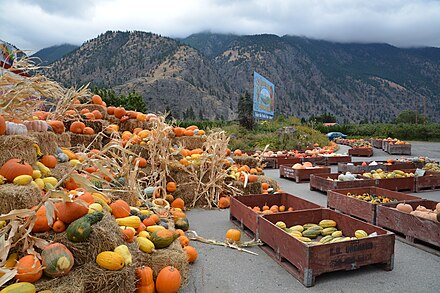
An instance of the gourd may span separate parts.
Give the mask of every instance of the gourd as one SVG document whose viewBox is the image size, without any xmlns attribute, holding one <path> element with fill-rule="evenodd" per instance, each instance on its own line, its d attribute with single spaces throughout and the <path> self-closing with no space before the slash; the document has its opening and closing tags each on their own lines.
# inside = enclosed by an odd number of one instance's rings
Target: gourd
<svg viewBox="0 0 440 293">
<path fill-rule="evenodd" d="M 4 117 L 0 115 L 0 135 L 4 135 L 6 131 L 6 123 Z"/>
<path fill-rule="evenodd" d="M 57 153 L 55 156 L 59 162 L 64 163 L 64 162 L 68 162 L 69 160 L 69 158 L 65 153 L 61 152 L 62 153 Z"/>
<path fill-rule="evenodd" d="M 5 134 L 10 135 L 25 135 L 29 132 L 28 131 L 25 125 L 8 121 L 6 121 L 6 130 Z"/>
<path fill-rule="evenodd" d="M 356 230 L 355 233 L 355 237 L 359 239 L 362 238 L 368 237 L 368 234 L 363 230 Z"/>
<path fill-rule="evenodd" d="M 167 266 L 161 270 L 157 276 L 156 283 L 156 291 L 159 293 L 173 293 L 177 292 L 180 288 L 181 284 L 181 276 L 179 270 L 171 266 Z"/>
<path fill-rule="evenodd" d="M 3 165 L 0 169 L 0 175 L 4 176 L 9 182 L 12 182 L 17 176 L 24 175 L 28 175 L 32 176 L 33 174 L 33 170 L 31 166 L 23 160 L 17 159 L 11 159 L 4 163 Z"/>
<path fill-rule="evenodd" d="M 123 268 L 125 263 L 123 257 L 117 253 L 112 251 L 106 251 L 99 253 L 96 258 L 96 263 L 103 268 L 114 271 L 119 270 Z"/>
<path fill-rule="evenodd" d="M 102 220 L 103 216 L 103 212 L 94 212 L 96 213 L 88 214 L 70 224 L 66 231 L 66 235 L 69 240 L 73 242 L 82 242 L 87 240 L 91 232 L 91 225 L 92 225 Z"/>
<path fill-rule="evenodd" d="M 54 278 L 63 276 L 69 273 L 74 264 L 74 259 L 72 254 L 68 248 L 64 245 L 60 243 L 52 243 L 44 248 L 41 255 L 42 257 L 42 263 L 44 267 L 44 273 L 48 276 Z"/>
<path fill-rule="evenodd" d="M 411 213 L 413 210 L 412 206 L 408 204 L 404 203 L 399 203 L 396 207 L 399 211 L 407 213 Z"/>
<path fill-rule="evenodd" d="M 315 238 L 321 234 L 319 230 L 317 229 L 308 229 L 302 232 L 302 234 L 303 237 L 311 238 L 311 239 Z"/>
<path fill-rule="evenodd" d="M 46 213 L 46 207 L 43 205 L 37 210 L 36 215 L 36 220 L 32 229 L 32 232 L 37 233 L 46 232 L 50 230 L 50 227 L 49 227 L 47 218 Z"/>
<path fill-rule="evenodd" d="M 23 123 L 26 127 L 28 131 L 41 132 L 46 132 L 48 129 L 48 124 L 46 121 L 40 120 L 34 120 L 32 121 L 24 121 Z"/>
<path fill-rule="evenodd" d="M 176 229 L 180 229 L 184 231 L 187 231 L 189 228 L 189 222 L 187 218 L 181 218 L 176 221 L 175 222 L 175 227 Z"/>
<path fill-rule="evenodd" d="M 137 268 L 135 272 L 136 274 L 137 279 L 136 292 L 139 293 L 155 293 L 155 285 L 153 277 L 153 271 L 150 267 L 146 267 L 144 266 L 140 268 Z"/>
<path fill-rule="evenodd" d="M 65 129 L 64 125 L 62 121 L 52 120 L 48 121 L 47 122 L 47 123 L 52 129 L 54 133 L 58 134 L 62 134 L 65 130 Z"/>
<path fill-rule="evenodd" d="M 229 207 L 230 205 L 230 201 L 229 197 L 221 197 L 219 200 L 219 205 L 218 203 L 219 208 L 224 209 Z M 253 175 L 250 175 L 249 177 L 250 179 L 250 176 L 253 176 Z M 255 174 L 254 177 L 255 176 L 256 176 Z"/>
<path fill-rule="evenodd" d="M 14 277 L 21 282 L 30 282 L 32 283 L 38 281 L 41 277 L 43 272 L 41 262 L 33 255 L 26 255 L 18 260 L 16 265 L 15 267 L 17 271 L 17 275 Z"/>
<path fill-rule="evenodd" d="M 32 182 L 32 176 L 28 175 L 21 175 L 14 178 L 13 183 L 17 185 L 26 185 Z"/>
<path fill-rule="evenodd" d="M 82 134 L 83 132 L 85 127 L 86 127 L 84 123 L 79 121 L 76 121 L 71 124 L 69 129 L 71 133 Z"/>
<path fill-rule="evenodd" d="M 148 239 L 144 237 L 138 237 L 137 236 L 136 241 L 138 245 L 140 250 L 147 253 L 152 253 L 155 247 L 154 243 Z"/>
<path fill-rule="evenodd" d="M 44 155 L 41 159 L 40 161 L 47 167 L 50 168 L 55 168 L 57 163 L 57 160 L 55 156 L 51 155 Z"/>
<path fill-rule="evenodd" d="M 79 203 L 73 202 L 60 202 L 55 204 L 55 207 L 58 212 L 57 214 L 59 219 L 64 222 L 64 223 L 69 224 L 87 214 L 88 212 L 88 208 L 84 203 L 84 205 Z"/>
<path fill-rule="evenodd" d="M 26 282 L 20 282 L 8 286 L 2 290 L 1 289 L 0 293 L 34 293 L 36 292 L 36 288 L 32 283 Z"/>
<path fill-rule="evenodd" d="M 319 222 L 319 226 L 323 228 L 334 227 L 338 226 L 337 225 L 337 223 L 333 220 L 322 220 Z"/>
<path fill-rule="evenodd" d="M 236 242 L 240 241 L 241 236 L 241 232 L 239 230 L 235 229 L 229 229 L 226 233 L 226 240 L 234 242 Z"/>
<path fill-rule="evenodd" d="M 116 218 L 121 218 L 128 217 L 130 214 L 130 207 L 128 203 L 122 200 L 116 200 L 116 201 L 109 205 L 112 210 L 112 215 Z"/>
<path fill-rule="evenodd" d="M 114 249 L 114 252 L 118 253 L 120 255 L 124 258 L 124 261 L 125 265 L 131 265 L 132 263 L 132 256 L 127 246 L 125 245 L 120 245 Z"/>
<path fill-rule="evenodd" d="M 177 187 L 176 183 L 171 181 L 172 182 L 168 182 L 166 185 L 166 191 L 171 192 L 172 192 L 176 191 Z"/>
<path fill-rule="evenodd" d="M 161 229 L 163 230 L 158 230 L 152 233 L 150 237 L 152 242 L 156 248 L 160 249 L 161 248 L 165 248 L 169 246 L 179 235 L 178 233 L 174 233 L 166 229 Z"/>
<path fill-rule="evenodd" d="M 117 218 L 116 221 L 120 226 L 126 226 L 136 228 L 134 229 L 138 228 L 141 222 L 140 218 L 137 216 L 130 216 L 122 218 Z"/>
<path fill-rule="evenodd" d="M 176 208 L 181 208 L 179 209 L 184 210 L 185 204 L 185 203 L 182 198 L 177 198 L 171 203 L 171 207 Z"/>
<path fill-rule="evenodd" d="M 193 247 L 188 245 L 188 246 L 183 247 L 183 249 L 186 253 L 188 262 L 191 263 L 195 262 L 198 256 L 197 250 Z"/>
</svg>

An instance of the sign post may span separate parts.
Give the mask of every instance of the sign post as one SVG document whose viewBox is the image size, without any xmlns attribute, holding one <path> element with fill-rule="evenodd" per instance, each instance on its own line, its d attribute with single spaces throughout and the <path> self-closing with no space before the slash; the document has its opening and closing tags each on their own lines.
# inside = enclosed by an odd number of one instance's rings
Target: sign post
<svg viewBox="0 0 440 293">
<path fill-rule="evenodd" d="M 272 120 L 274 116 L 274 84 L 261 75 L 254 71 L 254 84 L 253 107 L 253 114 L 255 119 L 264 120 Z"/>
</svg>

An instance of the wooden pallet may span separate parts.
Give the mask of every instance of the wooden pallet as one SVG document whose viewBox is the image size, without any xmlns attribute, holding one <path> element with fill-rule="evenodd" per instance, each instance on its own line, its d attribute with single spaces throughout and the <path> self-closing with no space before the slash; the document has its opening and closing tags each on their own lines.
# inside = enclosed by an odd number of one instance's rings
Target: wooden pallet
<svg viewBox="0 0 440 293">
<path fill-rule="evenodd" d="M 393 204 L 391 203 L 375 204 L 365 201 L 347 196 L 347 193 L 356 194 L 361 194 L 366 193 L 373 194 L 377 196 L 385 196 L 391 199 L 397 199 L 398 202 L 420 200 L 420 198 L 402 193 L 371 186 L 372 187 L 353 188 L 334 190 L 329 190 L 327 193 L 327 206 L 337 210 L 348 215 L 354 216 L 358 218 L 366 221 L 369 223 L 376 224 L 377 218 L 377 207 L 383 205 L 385 206 Z"/>
<path fill-rule="evenodd" d="M 348 154 L 352 156 L 366 157 L 370 157 L 373 156 L 373 149 L 371 148 L 351 148 L 348 150 Z"/>
<path fill-rule="evenodd" d="M 380 228 L 328 209 L 317 209 L 313 210 L 264 215 L 259 222 L 260 238 L 266 245 L 261 248 L 305 286 L 310 287 L 314 285 L 316 277 L 324 273 L 342 270 L 351 270 L 371 264 L 383 264 L 383 268 L 388 271 L 393 269 L 394 261 L 394 248 L 395 238 L 394 234 Z M 376 232 L 378 236 L 335 243 L 331 243 L 320 245 L 308 245 L 291 236 L 281 229 L 275 226 L 276 222 L 281 221 L 285 222 L 287 226 L 300 225 L 307 223 L 318 223 L 323 219 L 332 219 L 336 221 L 339 229 L 347 235 L 354 235 L 355 230 L 362 229 L 369 234 Z"/>
<path fill-rule="evenodd" d="M 323 192 L 327 192 L 328 190 L 335 189 L 356 188 L 361 187 L 374 186 L 375 182 L 373 179 L 366 178 L 362 180 L 342 181 L 334 181 L 327 179 L 329 178 L 334 179 L 338 179 L 339 174 L 335 173 L 323 173 L 319 174 L 312 174 L 310 177 L 310 190 L 318 190 Z"/>
<path fill-rule="evenodd" d="M 299 183 L 303 181 L 309 181 L 310 179 L 310 175 L 313 174 L 326 173 L 330 173 L 331 171 L 330 167 L 327 167 L 321 166 L 318 168 L 296 169 L 294 169 L 290 166 L 282 165 L 279 167 L 280 173 L 280 177 L 283 178 L 287 178 L 295 180 L 296 183 Z"/>
</svg>

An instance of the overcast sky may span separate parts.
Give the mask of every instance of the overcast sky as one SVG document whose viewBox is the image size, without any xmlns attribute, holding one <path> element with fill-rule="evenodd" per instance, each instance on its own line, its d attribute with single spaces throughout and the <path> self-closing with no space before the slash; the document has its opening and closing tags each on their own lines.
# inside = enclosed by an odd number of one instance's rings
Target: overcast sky
<svg viewBox="0 0 440 293">
<path fill-rule="evenodd" d="M 418 46 L 431 46 L 440 47 L 440 0 L 142 0 L 0 0 L 0 39 L 10 42 L 23 50 L 36 50 L 56 44 L 69 43 L 78 45 L 108 30 L 140 30 L 172 37 L 184 37 L 196 32 L 207 31 L 218 33 L 251 34 L 271 33 L 281 36 L 287 34 L 334 41 L 349 42 L 375 42 L 388 43 L 399 47 Z"/>
</svg>

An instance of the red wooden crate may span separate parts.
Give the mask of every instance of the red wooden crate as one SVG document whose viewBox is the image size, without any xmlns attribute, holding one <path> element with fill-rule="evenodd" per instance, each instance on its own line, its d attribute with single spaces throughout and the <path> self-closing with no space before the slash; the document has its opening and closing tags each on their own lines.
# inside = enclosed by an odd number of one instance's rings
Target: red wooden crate
<svg viewBox="0 0 440 293">
<path fill-rule="evenodd" d="M 263 162 L 264 165 L 265 163 L 265 168 L 270 168 L 274 169 L 278 167 L 277 164 L 277 158 L 275 157 L 264 157 L 262 162 Z"/>
<path fill-rule="evenodd" d="M 401 162 L 397 161 L 390 164 L 386 163 L 386 171 L 400 170 L 405 169 L 415 169 L 415 164 L 411 162 Z"/>
<path fill-rule="evenodd" d="M 415 180 L 415 186 L 416 192 L 419 192 L 423 190 L 430 190 L 439 189 L 440 187 L 440 172 L 438 172 L 426 171 L 424 176 L 416 177 Z"/>
<path fill-rule="evenodd" d="M 295 210 L 315 209 L 321 207 L 316 204 L 290 194 L 284 193 L 280 193 L 278 194 L 270 194 L 272 195 L 265 194 L 231 197 L 230 212 L 230 219 L 237 224 L 243 229 L 248 228 L 258 240 L 258 230 L 257 223 L 259 215 L 251 209 L 255 206 L 261 207 L 267 204 L 270 208 L 273 204 L 279 206 L 284 205 L 286 208 L 291 207 Z"/>
<path fill-rule="evenodd" d="M 310 175 L 312 174 L 325 173 L 330 173 L 331 171 L 330 167 L 328 167 L 320 166 L 319 168 L 301 169 L 294 169 L 290 166 L 282 165 L 279 167 L 280 173 L 280 177 L 283 178 L 288 178 L 293 179 L 298 183 L 302 181 L 310 180 Z"/>
<path fill-rule="evenodd" d="M 314 165 L 324 165 L 326 164 L 326 160 L 325 157 L 319 156 L 318 157 L 302 158 L 302 162 L 310 162 Z"/>
<path fill-rule="evenodd" d="M 397 191 L 407 191 L 414 192 L 415 190 L 415 177 L 407 177 L 403 178 L 394 178 L 376 179 L 376 186 L 382 188 Z M 409 172 L 411 170 L 399 169 L 402 171 L 407 171 Z M 414 170 L 411 171 L 414 172 Z"/>
<path fill-rule="evenodd" d="M 274 214 L 263 216 L 258 223 L 260 234 L 260 239 L 267 245 L 261 248 L 271 256 L 282 266 L 305 286 L 309 287 L 315 285 L 315 278 L 323 273 L 341 270 L 351 270 L 371 264 L 384 264 L 384 270 L 393 270 L 395 235 L 383 229 L 328 209 L 317 209 L 313 210 Z M 361 229 L 369 234 L 376 232 L 378 236 L 336 243 L 331 243 L 320 245 L 308 245 L 291 236 L 281 229 L 275 226 L 275 222 L 282 221 L 289 227 L 295 225 L 302 225 L 306 223 L 318 223 L 324 219 L 331 219 L 337 222 L 338 228 L 343 231 L 344 235 L 354 235 L 355 230 Z"/>
<path fill-rule="evenodd" d="M 332 165 L 338 165 L 338 163 L 348 163 L 352 161 L 351 156 L 324 156 L 326 160 L 326 164 L 327 166 Z"/>
<path fill-rule="evenodd" d="M 333 208 L 346 214 L 351 215 L 368 222 L 374 224 L 376 223 L 376 211 L 378 205 L 388 205 L 391 203 L 375 204 L 355 198 L 348 197 L 346 193 L 357 194 L 361 194 L 366 193 L 373 194 L 377 196 L 385 196 L 391 199 L 396 199 L 400 202 L 414 200 L 420 200 L 420 198 L 402 193 L 385 189 L 370 186 L 370 187 L 329 190 L 327 193 L 327 207 Z"/>
<path fill-rule="evenodd" d="M 394 208 L 398 204 L 391 204 L 393 205 L 379 206 L 377 210 L 377 225 L 394 231 L 403 234 L 409 242 L 413 242 L 417 239 L 418 240 L 440 247 L 440 223 L 436 222 L 399 211 Z M 422 205 L 430 209 L 435 210 L 436 205 L 438 202 L 426 200 L 422 200 L 418 201 L 406 202 L 413 207 L 414 211 L 418 205 Z"/>
<path fill-rule="evenodd" d="M 278 157 L 277 160 L 277 167 L 279 167 L 281 165 L 290 165 L 292 166 L 297 163 L 301 163 L 301 158 L 299 158 L 291 156 L 286 156 L 288 157 Z"/>
<path fill-rule="evenodd" d="M 352 162 L 353 165 L 349 165 L 346 163 L 338 163 L 338 172 L 345 173 L 345 172 L 356 173 L 360 173 L 369 172 L 373 170 L 379 169 L 386 170 L 386 165 L 383 164 L 383 162 L 378 162 L 377 161 L 378 165 L 368 166 L 370 165 L 365 166 L 361 166 L 363 162 Z M 365 162 L 368 164 L 371 162 Z"/>
<path fill-rule="evenodd" d="M 385 140 L 383 140 L 382 143 L 382 150 L 386 152 L 388 148 L 389 141 Z"/>
<path fill-rule="evenodd" d="M 383 139 L 371 139 L 371 143 L 374 148 L 377 148 L 382 149 Z"/>
<path fill-rule="evenodd" d="M 388 143 L 387 146 L 386 151 L 387 153 L 395 155 L 396 154 L 411 155 L 411 144 L 400 144 Z"/>
<path fill-rule="evenodd" d="M 352 156 L 369 157 L 373 155 L 373 149 L 371 148 L 351 148 L 348 150 L 348 154 Z"/>
<path fill-rule="evenodd" d="M 354 188 L 361 187 L 374 186 L 375 180 L 367 178 L 361 180 L 345 181 L 334 181 L 327 179 L 329 178 L 333 179 L 337 179 L 339 174 L 333 173 L 323 173 L 319 174 L 312 174 L 310 177 L 310 190 L 318 190 L 326 192 L 329 190 L 334 189 Z"/>
</svg>

